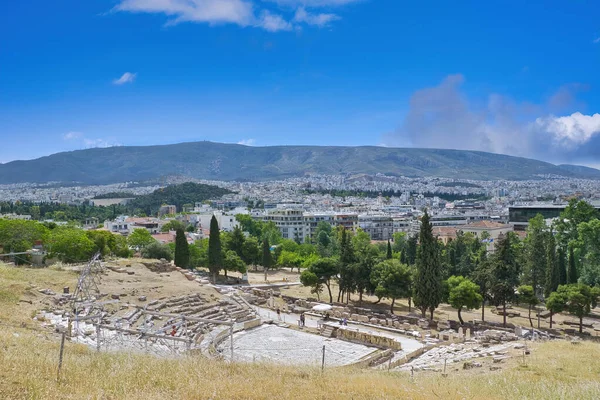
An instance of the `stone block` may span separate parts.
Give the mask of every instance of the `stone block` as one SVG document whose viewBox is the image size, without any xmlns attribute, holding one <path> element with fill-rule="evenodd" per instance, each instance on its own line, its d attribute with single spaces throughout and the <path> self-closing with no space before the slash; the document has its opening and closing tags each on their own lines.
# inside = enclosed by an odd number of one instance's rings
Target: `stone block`
<svg viewBox="0 0 600 400">
<path fill-rule="evenodd" d="M 365 315 L 359 315 L 358 321 L 360 322 L 367 323 L 369 322 L 369 317 Z"/>
</svg>

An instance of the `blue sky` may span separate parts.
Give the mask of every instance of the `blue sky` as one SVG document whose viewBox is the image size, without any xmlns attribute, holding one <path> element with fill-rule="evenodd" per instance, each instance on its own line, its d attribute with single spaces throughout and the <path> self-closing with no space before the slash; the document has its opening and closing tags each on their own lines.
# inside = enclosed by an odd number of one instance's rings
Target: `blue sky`
<svg viewBox="0 0 600 400">
<path fill-rule="evenodd" d="M 60 151 L 115 145 L 148 145 L 203 140 L 259 145 L 299 144 L 412 146 L 484 150 L 561 162 L 600 165 L 600 43 L 600 3 L 593 1 L 478 1 L 318 0 L 31 0 L 3 2 L 0 22 L 0 162 L 38 157 Z"/>
</svg>

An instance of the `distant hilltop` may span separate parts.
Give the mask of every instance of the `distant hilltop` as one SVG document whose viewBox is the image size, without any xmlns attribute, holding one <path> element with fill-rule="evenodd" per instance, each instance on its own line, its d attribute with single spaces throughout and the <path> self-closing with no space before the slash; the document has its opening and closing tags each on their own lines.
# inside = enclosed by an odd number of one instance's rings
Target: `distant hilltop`
<svg viewBox="0 0 600 400">
<path fill-rule="evenodd" d="M 297 177 L 309 174 L 383 174 L 396 176 L 419 177 L 433 177 L 484 180 L 514 180 L 537 179 L 545 175 L 555 175 L 575 178 L 600 179 L 600 170 L 580 166 L 558 165 L 531 159 L 476 151 L 435 149 L 395 148 L 368 146 L 351 147 L 335 146 L 278 146 L 258 147 L 203 141 L 157 146 L 124 146 L 63 152 L 29 161 L 15 161 L 0 165 L 0 184 L 18 183 L 75 182 L 86 184 L 104 184 L 128 181 L 145 181 L 168 175 L 177 175 L 201 179 L 251 181 L 259 181 Z"/>
</svg>

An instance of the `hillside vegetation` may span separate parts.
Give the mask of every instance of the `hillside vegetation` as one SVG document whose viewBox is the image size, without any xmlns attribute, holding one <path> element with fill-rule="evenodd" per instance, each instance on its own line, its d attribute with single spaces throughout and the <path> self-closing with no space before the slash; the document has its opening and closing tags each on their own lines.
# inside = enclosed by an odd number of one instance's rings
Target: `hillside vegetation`
<svg viewBox="0 0 600 400">
<path fill-rule="evenodd" d="M 90 149 L 59 153 L 29 161 L 16 161 L 0 165 L 0 184 L 26 182 L 74 181 L 90 184 L 148 180 L 168 175 L 176 175 L 215 180 L 263 180 L 295 177 L 310 173 L 317 174 L 371 174 L 382 173 L 390 175 L 417 177 L 431 176 L 451 178 L 489 180 L 498 179 L 520 180 L 534 178 L 548 174 L 576 177 L 600 178 L 600 170 L 567 166 L 557 166 L 549 163 L 523 158 L 475 151 L 403 148 L 388 148 L 371 146 L 349 147 L 315 146 L 284 146 L 258 147 L 208 142 L 193 142 L 169 145 L 137 147 L 129 146 Z"/>
<path fill-rule="evenodd" d="M 180 213 L 184 204 L 192 204 L 210 199 L 217 199 L 226 194 L 233 193 L 230 191 L 216 186 L 186 182 L 187 183 L 169 186 L 155 190 L 153 193 L 137 197 L 126 206 L 133 210 L 140 210 L 148 215 L 156 214 L 161 205 L 166 204 L 176 206 Z"/>
<path fill-rule="evenodd" d="M 180 213 L 184 204 L 191 204 L 211 199 L 217 199 L 231 191 L 212 185 L 199 184 L 188 182 L 159 189 L 150 194 L 138 196 L 125 205 L 101 206 L 91 206 L 86 202 L 79 205 L 75 205 L 60 203 L 44 203 L 0 201 L 0 213 L 15 213 L 21 215 L 31 215 L 33 219 L 53 219 L 57 221 L 78 221 L 83 222 L 88 218 L 95 217 L 101 222 L 107 219 L 113 219 L 120 214 L 131 215 L 137 215 L 143 213 L 147 215 L 156 215 L 161 205 L 166 204 L 176 205 Z"/>
</svg>

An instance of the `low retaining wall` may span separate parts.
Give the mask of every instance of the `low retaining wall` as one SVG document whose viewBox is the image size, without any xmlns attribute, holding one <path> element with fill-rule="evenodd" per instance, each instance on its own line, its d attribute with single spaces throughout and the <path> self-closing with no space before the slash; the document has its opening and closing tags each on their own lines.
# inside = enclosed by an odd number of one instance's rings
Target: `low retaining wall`
<svg viewBox="0 0 600 400">
<path fill-rule="evenodd" d="M 391 338 L 384 336 L 371 334 L 371 333 L 362 332 L 343 326 L 334 326 L 337 328 L 336 337 L 343 340 L 388 349 L 392 349 L 397 351 L 401 350 L 401 343 Z"/>
</svg>

